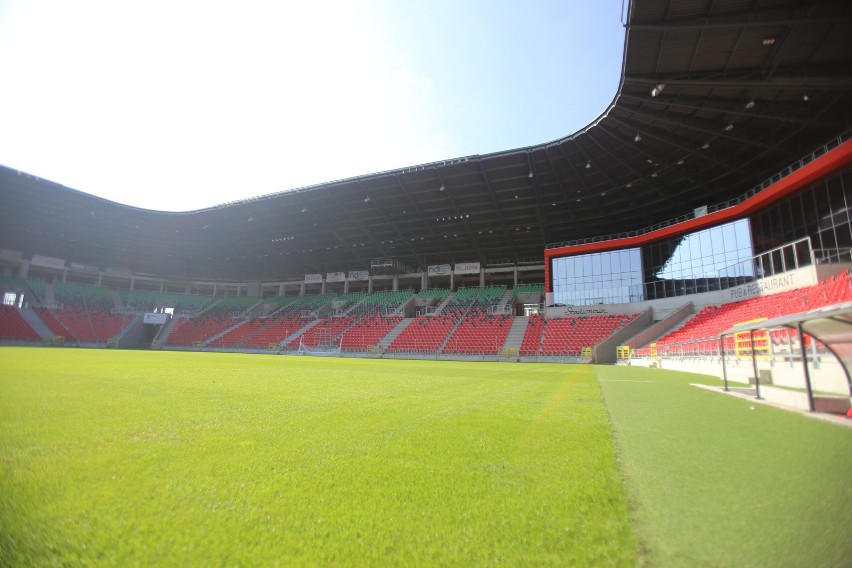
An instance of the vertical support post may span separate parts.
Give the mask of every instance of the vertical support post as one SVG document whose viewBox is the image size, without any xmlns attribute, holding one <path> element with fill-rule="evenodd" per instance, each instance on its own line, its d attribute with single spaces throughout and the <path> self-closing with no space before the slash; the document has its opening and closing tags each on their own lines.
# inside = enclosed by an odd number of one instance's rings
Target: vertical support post
<svg viewBox="0 0 852 568">
<path fill-rule="evenodd" d="M 813 360 L 814 369 L 820 369 L 820 359 L 819 354 L 817 348 L 817 341 L 814 339 L 812 339 L 811 344 L 811 348 Z"/>
<path fill-rule="evenodd" d="M 750 339 L 750 343 L 754 375 L 756 391 L 755 399 L 760 399 L 760 383 L 758 370 L 756 360 L 756 352 L 754 342 L 754 330 L 749 330 Z"/>
<path fill-rule="evenodd" d="M 797 330 L 799 335 L 803 369 L 805 380 L 808 399 L 809 409 L 810 412 L 815 412 L 815 407 L 810 374 L 807 362 L 807 351 L 805 345 L 801 321 L 797 325 Z"/>
<path fill-rule="evenodd" d="M 797 242 L 792 245 L 793 256 L 794 262 L 794 268 L 797 269 L 801 267 L 799 267 L 798 254 L 798 247 L 796 246 Z"/>
<path fill-rule="evenodd" d="M 813 247 L 812 241 L 811 237 L 807 237 L 807 241 L 808 245 L 810 260 L 810 265 L 813 266 L 816 264 Z"/>
<path fill-rule="evenodd" d="M 729 391 L 728 381 L 726 369 L 725 353 L 724 350 L 723 336 L 720 335 L 719 340 L 719 344 L 721 359 L 722 368 L 724 385 L 724 389 L 726 392 Z"/>
<path fill-rule="evenodd" d="M 772 337 L 772 332 L 770 329 L 766 329 L 766 336 L 770 367 L 775 367 L 775 350 L 774 343 Z"/>
<path fill-rule="evenodd" d="M 787 334 L 788 352 L 788 356 L 790 367 L 792 368 L 794 367 L 793 354 L 793 347 L 791 334 L 788 328 Z"/>
</svg>

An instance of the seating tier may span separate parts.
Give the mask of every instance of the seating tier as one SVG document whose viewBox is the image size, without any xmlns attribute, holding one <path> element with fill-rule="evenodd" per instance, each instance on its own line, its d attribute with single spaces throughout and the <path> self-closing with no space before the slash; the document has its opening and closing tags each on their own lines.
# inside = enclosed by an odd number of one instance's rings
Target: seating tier
<svg viewBox="0 0 852 568">
<path fill-rule="evenodd" d="M 444 353 L 459 354 L 496 354 L 505 342 L 514 317 L 510 315 L 491 315 L 476 308 L 467 314 L 453 332 L 443 350 Z"/>
<path fill-rule="evenodd" d="M 354 316 L 330 316 L 325 318 L 304 333 L 289 342 L 288 347 L 293 348 L 298 348 L 301 343 L 312 347 L 328 341 L 336 341 L 347 328 L 350 327 L 355 320 Z"/>
<path fill-rule="evenodd" d="M 363 318 L 350 328 L 342 335 L 341 348 L 346 351 L 363 351 L 376 344 L 402 320 L 403 316 L 390 316 L 386 317 L 377 313 L 373 313 Z"/>
<path fill-rule="evenodd" d="M 178 317 L 175 321 L 174 326 L 166 341 L 166 345 L 192 345 L 198 342 L 203 342 L 233 326 L 240 322 L 242 318 L 230 317 L 219 314 L 206 314 L 202 316 L 191 318 L 183 316 Z"/>
<path fill-rule="evenodd" d="M 427 315 L 418 316 L 399 334 L 387 348 L 387 352 L 432 353 L 437 352 L 462 315 L 454 311 L 433 316 Z"/>
<path fill-rule="evenodd" d="M 245 342 L 245 346 L 256 347 L 267 347 L 272 344 L 278 344 L 282 341 L 308 324 L 312 320 L 296 316 L 281 316 L 274 319 L 272 323 L 259 331 Z"/>
<path fill-rule="evenodd" d="M 0 309 L 0 340 L 31 341 L 41 341 L 40 337 L 30 326 L 20 313 L 17 307 L 9 306 L 2 306 Z"/>
<path fill-rule="evenodd" d="M 705 307 L 682 326 L 656 341 L 658 347 L 682 343 L 693 343 L 699 341 L 710 341 L 717 342 L 718 335 L 737 324 L 761 318 L 769 319 L 785 315 L 797 313 L 838 303 L 852 301 L 852 286 L 848 272 L 843 272 L 816 285 L 765 296 L 759 296 L 717 306 L 713 305 Z M 637 351 L 641 354 L 646 351 Z"/>
</svg>

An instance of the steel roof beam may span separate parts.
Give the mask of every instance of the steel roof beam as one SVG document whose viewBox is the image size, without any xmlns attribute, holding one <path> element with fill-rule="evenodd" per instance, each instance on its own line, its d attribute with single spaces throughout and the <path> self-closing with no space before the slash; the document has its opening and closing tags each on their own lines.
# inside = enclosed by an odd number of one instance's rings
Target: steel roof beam
<svg viewBox="0 0 852 568">
<path fill-rule="evenodd" d="M 449 196 L 455 210 L 457 214 L 461 214 L 458 204 L 449 187 L 447 186 L 445 181 L 438 168 L 434 169 L 439 181 L 444 188 L 444 192 Z M 465 229 L 469 234 L 475 250 L 478 256 L 482 258 L 482 252 L 479 245 L 477 237 L 471 229 L 467 220 L 463 218 L 461 220 Z"/>
<path fill-rule="evenodd" d="M 545 226 L 541 200 L 541 191 L 539 185 L 538 177 L 536 175 L 531 158 L 531 152 L 527 154 L 527 163 L 532 177 L 536 211 L 539 231 L 544 243 L 550 242 L 548 229 Z"/>
<path fill-rule="evenodd" d="M 802 119 L 792 115 L 787 112 L 773 115 L 750 111 L 740 110 L 735 110 L 719 106 L 702 106 L 681 102 L 683 99 L 680 98 L 675 101 L 649 101 L 646 99 L 638 96 L 626 94 L 622 94 L 619 99 L 629 99 L 630 103 L 647 104 L 657 104 L 677 109 L 688 110 L 700 112 L 715 112 L 741 117 L 771 120 L 786 122 L 813 123 L 812 121 Z M 627 108 L 634 112 L 638 109 L 634 106 L 626 105 L 622 105 L 623 108 Z M 770 101 L 769 105 L 783 104 Z M 834 123 L 820 123 L 825 126 L 829 126 Z M 704 97 L 702 100 L 713 100 Z M 661 112 L 665 111 L 661 108 Z"/>
<path fill-rule="evenodd" d="M 648 31 L 657 32 L 694 30 L 698 31 L 711 30 L 720 30 L 734 28 L 775 27 L 782 26 L 828 24 L 840 23 L 849 24 L 852 18 L 845 16 L 838 17 L 815 17 L 802 19 L 790 18 L 778 18 L 756 19 L 750 21 L 736 20 L 725 22 L 700 22 L 692 21 L 657 23 L 630 23 L 626 26 L 629 31 Z"/>
<path fill-rule="evenodd" d="M 515 261 L 517 261 L 517 253 L 513 236 L 507 228 L 502 211 L 498 205 L 495 194 L 488 177 L 481 159 L 477 159 L 476 161 L 488 194 L 490 196 L 492 204 L 499 220 L 500 229 L 504 231 L 505 235 L 511 246 L 511 251 L 510 253 Z"/>
<path fill-rule="evenodd" d="M 677 86 L 717 88 L 786 89 L 808 89 L 813 91 L 822 90 L 849 90 L 852 86 L 852 77 L 820 76 L 815 77 L 802 75 L 801 76 L 785 75 L 773 77 L 763 80 L 727 78 L 688 78 L 646 77 L 634 75 L 625 75 L 624 82 L 628 83 L 652 86 L 663 83 L 667 86 Z M 751 75 L 760 76 L 762 72 L 758 70 L 754 70 Z"/>
</svg>

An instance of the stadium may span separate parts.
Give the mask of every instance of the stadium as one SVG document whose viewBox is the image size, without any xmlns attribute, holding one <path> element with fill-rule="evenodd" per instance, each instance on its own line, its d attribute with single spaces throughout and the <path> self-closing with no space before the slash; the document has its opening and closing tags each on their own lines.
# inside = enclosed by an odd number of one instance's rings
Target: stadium
<svg viewBox="0 0 852 568">
<path fill-rule="evenodd" d="M 489 154 L 464 156 L 314 185 L 178 214 L 117 204 L 11 168 L 0 168 L 0 264 L 1 422 L 0 556 L 3 564 L 272 564 L 844 565 L 849 562 L 850 434 L 852 295 L 852 7 L 848 2 L 631 0 L 626 15 L 624 56 L 617 93 L 591 125 L 557 140 Z M 271 422 L 292 435 L 278 439 Z"/>
</svg>

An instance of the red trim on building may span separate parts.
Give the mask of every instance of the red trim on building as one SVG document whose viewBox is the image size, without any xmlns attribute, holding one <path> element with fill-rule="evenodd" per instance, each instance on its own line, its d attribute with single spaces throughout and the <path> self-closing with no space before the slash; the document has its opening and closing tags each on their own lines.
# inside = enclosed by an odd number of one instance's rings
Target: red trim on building
<svg viewBox="0 0 852 568">
<path fill-rule="evenodd" d="M 808 184 L 838 170 L 852 161 L 852 139 L 798 169 L 759 193 L 732 207 L 637 236 L 544 250 L 545 290 L 548 294 L 553 291 L 550 275 L 550 266 L 552 258 L 637 247 L 650 243 L 693 232 L 745 217 L 756 211 L 782 199 Z"/>
</svg>

